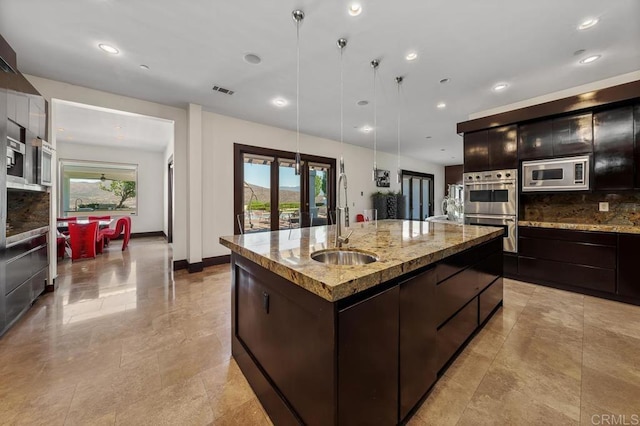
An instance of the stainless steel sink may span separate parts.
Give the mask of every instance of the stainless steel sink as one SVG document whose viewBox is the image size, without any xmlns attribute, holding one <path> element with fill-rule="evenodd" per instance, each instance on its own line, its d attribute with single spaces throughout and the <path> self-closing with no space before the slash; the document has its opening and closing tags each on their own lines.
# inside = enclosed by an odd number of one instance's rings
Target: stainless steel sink
<svg viewBox="0 0 640 426">
<path fill-rule="evenodd" d="M 334 265 L 363 265 L 375 262 L 379 259 L 375 254 L 366 252 L 344 249 L 329 249 L 325 250 L 321 250 L 311 253 L 310 257 L 317 262 Z"/>
</svg>

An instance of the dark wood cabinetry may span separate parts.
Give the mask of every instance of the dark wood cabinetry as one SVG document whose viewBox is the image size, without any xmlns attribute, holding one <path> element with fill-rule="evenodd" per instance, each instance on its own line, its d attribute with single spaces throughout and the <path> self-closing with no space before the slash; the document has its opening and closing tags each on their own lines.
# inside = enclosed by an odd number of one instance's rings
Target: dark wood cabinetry
<svg viewBox="0 0 640 426">
<path fill-rule="evenodd" d="M 562 156 L 578 154 L 583 154 L 592 152 L 593 129 L 592 122 L 592 113 L 586 113 L 584 114 L 574 115 L 553 119 L 552 126 L 553 152 L 553 156 Z"/>
<path fill-rule="evenodd" d="M 518 153 L 521 160 L 535 159 L 549 157 L 553 156 L 552 122 L 550 119 L 538 122 L 520 125 L 518 130 L 519 134 L 519 149 Z"/>
<path fill-rule="evenodd" d="M 636 299 L 640 304 L 640 280 L 638 277 L 638 254 L 640 251 L 640 235 L 619 234 L 618 257 L 618 279 L 617 294 L 622 297 L 628 297 Z"/>
<path fill-rule="evenodd" d="M 475 132 L 464 135 L 464 171 L 468 172 L 492 170 L 512 169 L 517 168 L 518 162 L 517 152 L 518 147 L 517 140 L 517 126 L 513 125 Z"/>
<path fill-rule="evenodd" d="M 593 115 L 594 131 L 594 138 L 593 142 L 594 152 L 594 167 L 593 190 L 617 190 L 632 189 L 634 185 L 634 131 L 633 106 L 628 106 L 611 110 L 598 112 Z"/>
<path fill-rule="evenodd" d="M 232 354 L 275 424 L 346 424 L 404 424 L 417 408 L 437 379 L 437 374 L 502 301 L 502 238 L 496 239 L 469 249 L 442 262 L 410 273 L 333 303 L 323 299 L 237 254 L 232 255 L 233 286 L 232 291 Z M 452 287 L 448 293 L 461 306 L 442 324 L 438 323 L 436 305 L 442 302 L 452 306 L 443 294 L 437 295 L 438 276 L 446 281 L 464 277 L 456 281 L 464 297 L 454 297 Z M 482 284 L 494 273 L 500 275 L 490 285 Z"/>
<path fill-rule="evenodd" d="M 400 419 L 406 418 L 410 411 L 421 399 L 435 382 L 438 369 L 437 363 L 436 338 L 435 294 L 436 278 L 435 269 L 430 269 L 400 284 L 400 377 Z"/>
<path fill-rule="evenodd" d="M 640 188 L 640 104 L 634 105 L 634 145 L 635 149 L 634 154 L 635 183 L 634 188 Z"/>
</svg>

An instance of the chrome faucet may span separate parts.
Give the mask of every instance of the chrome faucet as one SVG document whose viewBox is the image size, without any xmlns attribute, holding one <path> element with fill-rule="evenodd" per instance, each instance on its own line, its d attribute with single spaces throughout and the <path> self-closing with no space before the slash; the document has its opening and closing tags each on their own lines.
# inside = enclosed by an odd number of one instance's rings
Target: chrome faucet
<svg viewBox="0 0 640 426">
<path fill-rule="evenodd" d="M 76 199 L 75 202 L 75 211 L 78 211 L 78 205 L 79 201 L 82 202 L 84 201 L 81 199 Z"/>
<path fill-rule="evenodd" d="M 336 220 L 337 228 L 336 232 L 335 245 L 337 248 L 341 248 L 343 244 L 349 244 L 349 238 L 354 231 L 350 231 L 346 236 L 342 236 L 343 229 L 342 228 L 342 217 L 344 214 L 344 228 L 349 227 L 349 212 L 347 190 L 347 177 L 344 171 L 344 161 L 342 157 L 340 160 L 340 172 L 337 191 L 337 201 Z M 344 186 L 345 202 L 344 206 L 341 206 L 341 186 Z"/>
</svg>

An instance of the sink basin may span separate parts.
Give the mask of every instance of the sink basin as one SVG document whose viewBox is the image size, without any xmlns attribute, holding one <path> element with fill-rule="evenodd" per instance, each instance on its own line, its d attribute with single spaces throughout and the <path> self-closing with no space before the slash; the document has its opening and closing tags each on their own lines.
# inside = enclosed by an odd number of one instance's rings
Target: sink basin
<svg viewBox="0 0 640 426">
<path fill-rule="evenodd" d="M 333 265 L 362 265 L 376 262 L 378 259 L 376 254 L 359 251 L 344 249 L 329 249 L 325 250 L 322 250 L 311 253 L 310 257 L 317 262 Z"/>
</svg>

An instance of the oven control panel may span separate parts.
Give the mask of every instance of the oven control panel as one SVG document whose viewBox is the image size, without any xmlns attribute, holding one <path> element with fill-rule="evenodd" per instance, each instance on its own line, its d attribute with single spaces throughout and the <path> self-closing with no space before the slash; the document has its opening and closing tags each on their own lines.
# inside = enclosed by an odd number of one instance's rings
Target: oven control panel
<svg viewBox="0 0 640 426">
<path fill-rule="evenodd" d="M 478 172 L 474 172 L 464 173 L 463 180 L 465 184 L 488 183 L 509 182 L 513 182 L 517 180 L 517 169 L 509 169 L 505 170 L 490 171 Z"/>
</svg>

